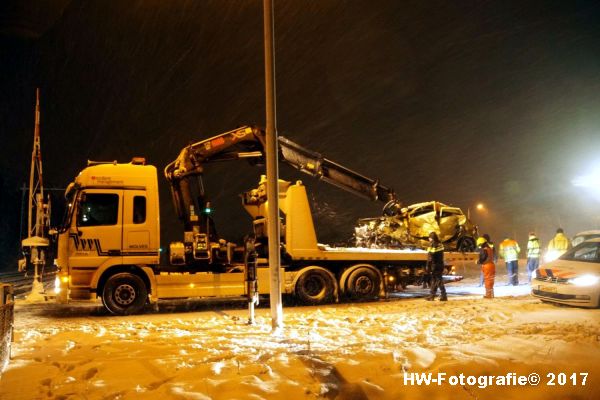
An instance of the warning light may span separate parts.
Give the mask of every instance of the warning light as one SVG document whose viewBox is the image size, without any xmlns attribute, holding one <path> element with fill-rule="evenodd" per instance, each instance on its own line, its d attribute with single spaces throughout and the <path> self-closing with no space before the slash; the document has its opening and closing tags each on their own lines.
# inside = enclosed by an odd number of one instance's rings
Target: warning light
<svg viewBox="0 0 600 400">
<path fill-rule="evenodd" d="M 131 161 L 131 164 L 136 165 L 145 165 L 146 163 L 146 159 L 143 157 L 133 157 Z"/>
</svg>

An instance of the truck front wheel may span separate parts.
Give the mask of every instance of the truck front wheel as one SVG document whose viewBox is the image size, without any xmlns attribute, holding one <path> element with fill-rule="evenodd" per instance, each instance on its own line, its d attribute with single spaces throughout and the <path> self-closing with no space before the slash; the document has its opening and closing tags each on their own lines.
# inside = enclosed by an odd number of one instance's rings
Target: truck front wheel
<svg viewBox="0 0 600 400">
<path fill-rule="evenodd" d="M 297 299 L 304 303 L 315 305 L 324 304 L 332 301 L 334 296 L 336 282 L 324 269 L 311 269 L 304 272 L 298 279 L 295 286 L 295 292 Z"/>
<path fill-rule="evenodd" d="M 102 300 L 105 307 L 110 313 L 117 315 L 129 315 L 138 313 L 142 311 L 146 303 L 148 296 L 148 292 L 145 283 L 139 276 L 129 273 L 124 272 L 115 274 L 108 278 L 102 290 Z"/>
</svg>

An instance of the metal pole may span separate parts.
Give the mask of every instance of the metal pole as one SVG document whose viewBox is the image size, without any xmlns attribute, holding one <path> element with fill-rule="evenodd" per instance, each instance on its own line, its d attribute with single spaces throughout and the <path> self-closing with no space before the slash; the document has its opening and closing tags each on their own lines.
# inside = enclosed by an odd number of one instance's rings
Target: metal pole
<svg viewBox="0 0 600 400">
<path fill-rule="evenodd" d="M 25 194 L 27 189 L 25 185 L 25 183 L 23 183 L 23 185 L 21 189 L 22 190 L 21 205 L 20 227 L 19 241 L 23 239 L 23 232 L 22 234 L 23 226 L 23 217 L 25 205 Z M 29 236 L 29 232 L 27 236 L 28 238 Z"/>
<path fill-rule="evenodd" d="M 274 33 L 273 0 L 263 0 L 264 24 L 265 68 L 266 122 L 266 161 L 268 212 L 268 221 L 267 228 L 270 277 L 270 305 L 272 321 L 272 329 L 276 331 L 283 327 L 283 316 L 280 277 L 280 241 L 278 187 L 278 145 L 276 126 L 275 76 L 274 45 Z"/>
<path fill-rule="evenodd" d="M 255 305 L 258 305 L 259 296 L 258 295 L 257 275 L 256 270 L 257 254 L 255 248 L 255 241 L 252 239 L 247 239 L 245 246 L 246 257 L 245 260 L 245 268 L 247 297 L 249 314 L 248 324 L 252 326 L 255 322 Z"/>
<path fill-rule="evenodd" d="M 32 154 L 30 170 L 30 177 L 29 186 L 30 190 L 29 194 L 28 211 L 28 237 L 35 235 L 37 235 L 37 232 L 33 233 L 32 230 L 32 222 L 33 204 L 35 193 L 34 180 L 36 173 L 36 167 L 40 159 L 39 156 L 40 147 L 39 130 L 40 121 L 39 92 L 39 88 L 36 88 L 36 103 L 35 110 L 34 133 L 33 149 Z M 37 179 L 41 179 L 39 175 Z"/>
</svg>

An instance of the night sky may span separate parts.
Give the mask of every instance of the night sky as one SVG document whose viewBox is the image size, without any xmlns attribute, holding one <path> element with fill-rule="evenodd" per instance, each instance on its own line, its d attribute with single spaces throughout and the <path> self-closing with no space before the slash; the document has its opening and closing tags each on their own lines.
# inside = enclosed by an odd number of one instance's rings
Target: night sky
<svg viewBox="0 0 600 400">
<path fill-rule="evenodd" d="M 580 230 L 600 228 L 600 197 L 570 182 L 600 164 L 600 4 L 596 1 L 457 1 L 275 0 L 275 24 L 278 133 L 395 189 L 404 204 L 437 199 L 470 210 L 474 221 L 498 243 L 508 233 L 525 245 L 528 230 L 536 230 L 545 245 L 559 225 L 571 236 Z M 161 171 L 185 145 L 245 124 L 265 125 L 262 1 L 234 0 L 63 1 L 64 10 L 48 1 L 10 1 L 0 8 L 0 115 L 1 154 L 0 238 L 4 259 L 14 263 L 18 252 L 22 184 L 28 182 L 34 119 L 35 87 L 41 87 L 42 145 L 45 186 L 63 189 L 89 159 L 127 162 L 134 156 L 144 156 Z M 347 194 L 282 166 L 279 177 L 304 181 L 311 191 L 321 241 L 347 240 L 357 217 L 377 216 L 382 206 Z M 211 166 L 205 175 L 219 233 L 235 241 L 250 231 L 250 221 L 239 204 L 238 194 L 255 185 L 262 170 L 244 164 Z M 161 174 L 162 246 L 183 236 L 171 206 L 166 183 Z M 479 215 L 473 208 L 481 201 L 488 209 Z M 18 28 L 38 28 L 39 35 Z"/>
</svg>

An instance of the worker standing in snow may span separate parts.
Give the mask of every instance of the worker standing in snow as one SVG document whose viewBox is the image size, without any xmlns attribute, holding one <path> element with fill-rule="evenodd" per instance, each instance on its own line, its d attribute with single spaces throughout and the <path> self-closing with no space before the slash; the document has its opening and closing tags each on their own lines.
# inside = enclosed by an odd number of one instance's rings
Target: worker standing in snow
<svg viewBox="0 0 600 400">
<path fill-rule="evenodd" d="M 494 290 L 493 290 L 495 278 L 495 274 L 494 251 L 484 237 L 478 238 L 476 243 L 480 250 L 478 262 L 481 266 L 484 278 L 485 292 L 484 298 L 490 299 L 494 297 Z"/>
<path fill-rule="evenodd" d="M 429 247 L 427 248 L 428 258 L 426 268 L 429 273 L 431 278 L 430 285 L 430 295 L 425 299 L 430 301 L 435 298 L 438 287 L 440 290 L 440 301 L 447 301 L 447 295 L 443 281 L 444 261 L 444 246 L 440 241 L 438 235 L 434 232 L 429 233 Z"/>
<path fill-rule="evenodd" d="M 562 228 L 558 228 L 554 237 L 548 244 L 546 255 L 546 262 L 551 261 L 557 258 L 568 250 L 571 246 L 569 239 L 566 237 Z"/>
<path fill-rule="evenodd" d="M 486 242 L 488 246 L 492 249 L 493 253 L 493 262 L 496 263 L 497 261 L 497 257 L 496 248 L 495 250 L 494 244 L 491 240 L 490 235 L 486 233 L 482 235 L 482 237 Z M 484 276 L 483 271 L 482 269 L 480 276 L 480 282 L 479 286 L 481 287 L 484 286 Z"/>
<path fill-rule="evenodd" d="M 535 233 L 536 232 L 530 232 L 527 247 L 527 270 L 529 282 L 531 282 L 532 276 L 534 271 L 539 267 L 539 263 L 541 248 L 539 240 Z"/>
<path fill-rule="evenodd" d="M 518 286 L 518 255 L 520 252 L 520 247 L 516 241 L 507 236 L 499 245 L 499 252 L 501 256 L 505 261 L 507 270 L 508 281 L 508 285 Z"/>
</svg>

